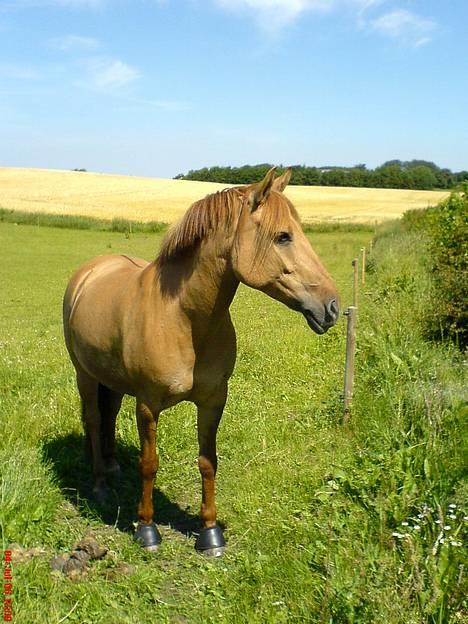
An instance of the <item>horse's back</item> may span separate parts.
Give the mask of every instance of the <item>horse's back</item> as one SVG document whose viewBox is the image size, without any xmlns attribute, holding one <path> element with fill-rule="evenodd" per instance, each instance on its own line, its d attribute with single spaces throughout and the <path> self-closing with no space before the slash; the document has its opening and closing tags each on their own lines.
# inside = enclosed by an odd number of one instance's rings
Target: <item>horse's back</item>
<svg viewBox="0 0 468 624">
<path fill-rule="evenodd" d="M 99 256 L 90 260 L 83 265 L 74 273 L 69 282 L 64 297 L 64 322 L 69 322 L 78 303 L 84 293 L 88 293 L 92 290 L 96 290 L 96 305 L 108 294 L 108 290 L 125 284 L 126 280 L 147 266 L 148 262 L 139 258 L 122 255 L 109 255 L 107 256 Z"/>
</svg>

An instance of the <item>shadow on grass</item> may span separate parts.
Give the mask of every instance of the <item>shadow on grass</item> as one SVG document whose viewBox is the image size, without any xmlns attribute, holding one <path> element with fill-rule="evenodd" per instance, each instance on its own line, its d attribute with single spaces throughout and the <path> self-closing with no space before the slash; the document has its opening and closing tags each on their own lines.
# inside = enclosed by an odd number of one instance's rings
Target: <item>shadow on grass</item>
<svg viewBox="0 0 468 624">
<path fill-rule="evenodd" d="M 116 441 L 117 458 L 121 468 L 121 477 L 108 480 L 111 491 L 109 502 L 101 506 L 92 496 L 93 479 L 91 462 L 84 457 L 84 435 L 70 434 L 46 442 L 43 449 L 44 457 L 50 461 L 60 487 L 65 497 L 77 508 L 81 515 L 92 515 L 99 518 L 107 524 L 115 525 L 119 529 L 126 532 L 133 532 L 133 523 L 136 519 L 138 502 L 140 491 L 140 480 L 138 466 L 138 449 Z M 173 502 L 163 493 L 155 488 L 153 495 L 156 522 L 161 525 L 167 525 L 185 535 L 189 536 L 199 531 L 200 527 L 199 517 L 181 508 L 178 504 Z"/>
</svg>

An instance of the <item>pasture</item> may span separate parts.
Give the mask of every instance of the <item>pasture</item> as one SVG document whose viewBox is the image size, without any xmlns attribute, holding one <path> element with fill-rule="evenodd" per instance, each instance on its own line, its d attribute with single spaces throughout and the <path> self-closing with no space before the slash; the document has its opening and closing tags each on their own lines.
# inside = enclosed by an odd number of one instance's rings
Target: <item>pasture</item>
<svg viewBox="0 0 468 624">
<path fill-rule="evenodd" d="M 217 484 L 218 519 L 225 527 L 227 553 L 219 560 L 208 560 L 193 551 L 200 495 L 194 408 L 184 403 L 163 413 L 160 423 L 159 447 L 161 463 L 155 490 L 156 518 L 165 541 L 157 556 L 146 553 L 133 543 L 131 531 L 138 497 L 138 441 L 132 400 L 126 399 L 118 421 L 118 454 L 123 470 L 122 481 L 114 484 L 113 501 L 103 509 L 91 500 L 92 474 L 83 457 L 83 438 L 73 370 L 63 345 L 60 304 L 69 275 L 86 259 L 99 254 L 124 253 L 153 259 L 161 239 L 160 235 L 65 230 L 3 223 L 0 227 L 1 266 L 0 373 L 2 479 L 0 521 L 4 549 L 13 542 L 40 549 L 33 558 L 13 566 L 14 623 L 59 622 L 126 624 L 141 622 L 371 622 L 461 622 L 458 547 L 436 543 L 440 523 L 453 509 L 454 544 L 458 541 L 462 494 L 458 485 L 461 463 L 461 359 L 455 352 L 426 345 L 418 336 L 415 323 L 427 292 L 414 241 L 385 238 L 377 244 L 366 294 L 361 294 L 358 378 L 351 426 L 340 427 L 345 321 L 320 338 L 308 329 L 303 318 L 260 293 L 241 287 L 231 308 L 238 335 L 238 359 L 218 437 L 219 469 Z M 343 307 L 351 302 L 351 260 L 369 240 L 369 232 L 310 233 L 312 244 L 338 283 Z M 107 558 L 91 564 L 87 578 L 74 582 L 50 570 L 48 561 L 90 533 L 110 549 Z M 393 535 L 408 523 L 411 530 L 420 512 L 421 536 L 414 531 L 406 541 Z"/>
<path fill-rule="evenodd" d="M 172 223 L 180 218 L 190 204 L 204 196 L 226 187 L 222 184 L 181 180 L 155 179 L 81 172 L 4 168 L 0 168 L 0 208 L 31 212 L 44 212 L 63 215 L 79 215 L 104 219 L 124 219 L 147 222 L 152 221 Z M 364 223 L 373 223 L 399 217 L 408 209 L 425 208 L 448 196 L 448 192 L 358 188 L 289 186 L 286 193 L 296 207 L 303 221 L 307 223 L 322 221 Z"/>
</svg>

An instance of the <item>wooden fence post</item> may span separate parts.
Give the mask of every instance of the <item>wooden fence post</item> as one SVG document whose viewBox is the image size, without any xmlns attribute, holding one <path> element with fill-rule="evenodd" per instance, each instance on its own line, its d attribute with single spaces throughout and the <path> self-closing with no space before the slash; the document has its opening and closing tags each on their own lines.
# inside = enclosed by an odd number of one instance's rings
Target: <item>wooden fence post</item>
<svg viewBox="0 0 468 624">
<path fill-rule="evenodd" d="M 366 249 L 364 246 L 362 249 L 361 247 L 362 257 L 362 278 L 361 280 L 363 285 L 365 284 L 365 280 L 366 262 Z"/>
<path fill-rule="evenodd" d="M 358 259 L 354 258 L 352 262 L 353 270 L 353 306 L 357 308 L 358 294 Z"/>
<path fill-rule="evenodd" d="M 346 351 L 345 373 L 344 380 L 344 401 L 343 424 L 345 424 L 349 421 L 350 415 L 351 405 L 353 394 L 354 372 L 356 337 L 357 307 L 355 306 L 349 306 L 344 314 L 347 316 L 347 328 Z"/>
</svg>

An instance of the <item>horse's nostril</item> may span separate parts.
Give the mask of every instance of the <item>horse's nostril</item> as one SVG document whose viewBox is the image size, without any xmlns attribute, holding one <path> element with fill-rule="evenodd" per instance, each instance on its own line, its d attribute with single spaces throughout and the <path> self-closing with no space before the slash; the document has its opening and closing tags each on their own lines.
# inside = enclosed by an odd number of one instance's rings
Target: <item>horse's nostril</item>
<svg viewBox="0 0 468 624">
<path fill-rule="evenodd" d="M 326 306 L 326 310 L 329 316 L 331 317 L 333 321 L 336 321 L 338 317 L 339 310 L 338 305 L 335 299 L 333 299 L 329 301 L 329 302 Z"/>
</svg>

